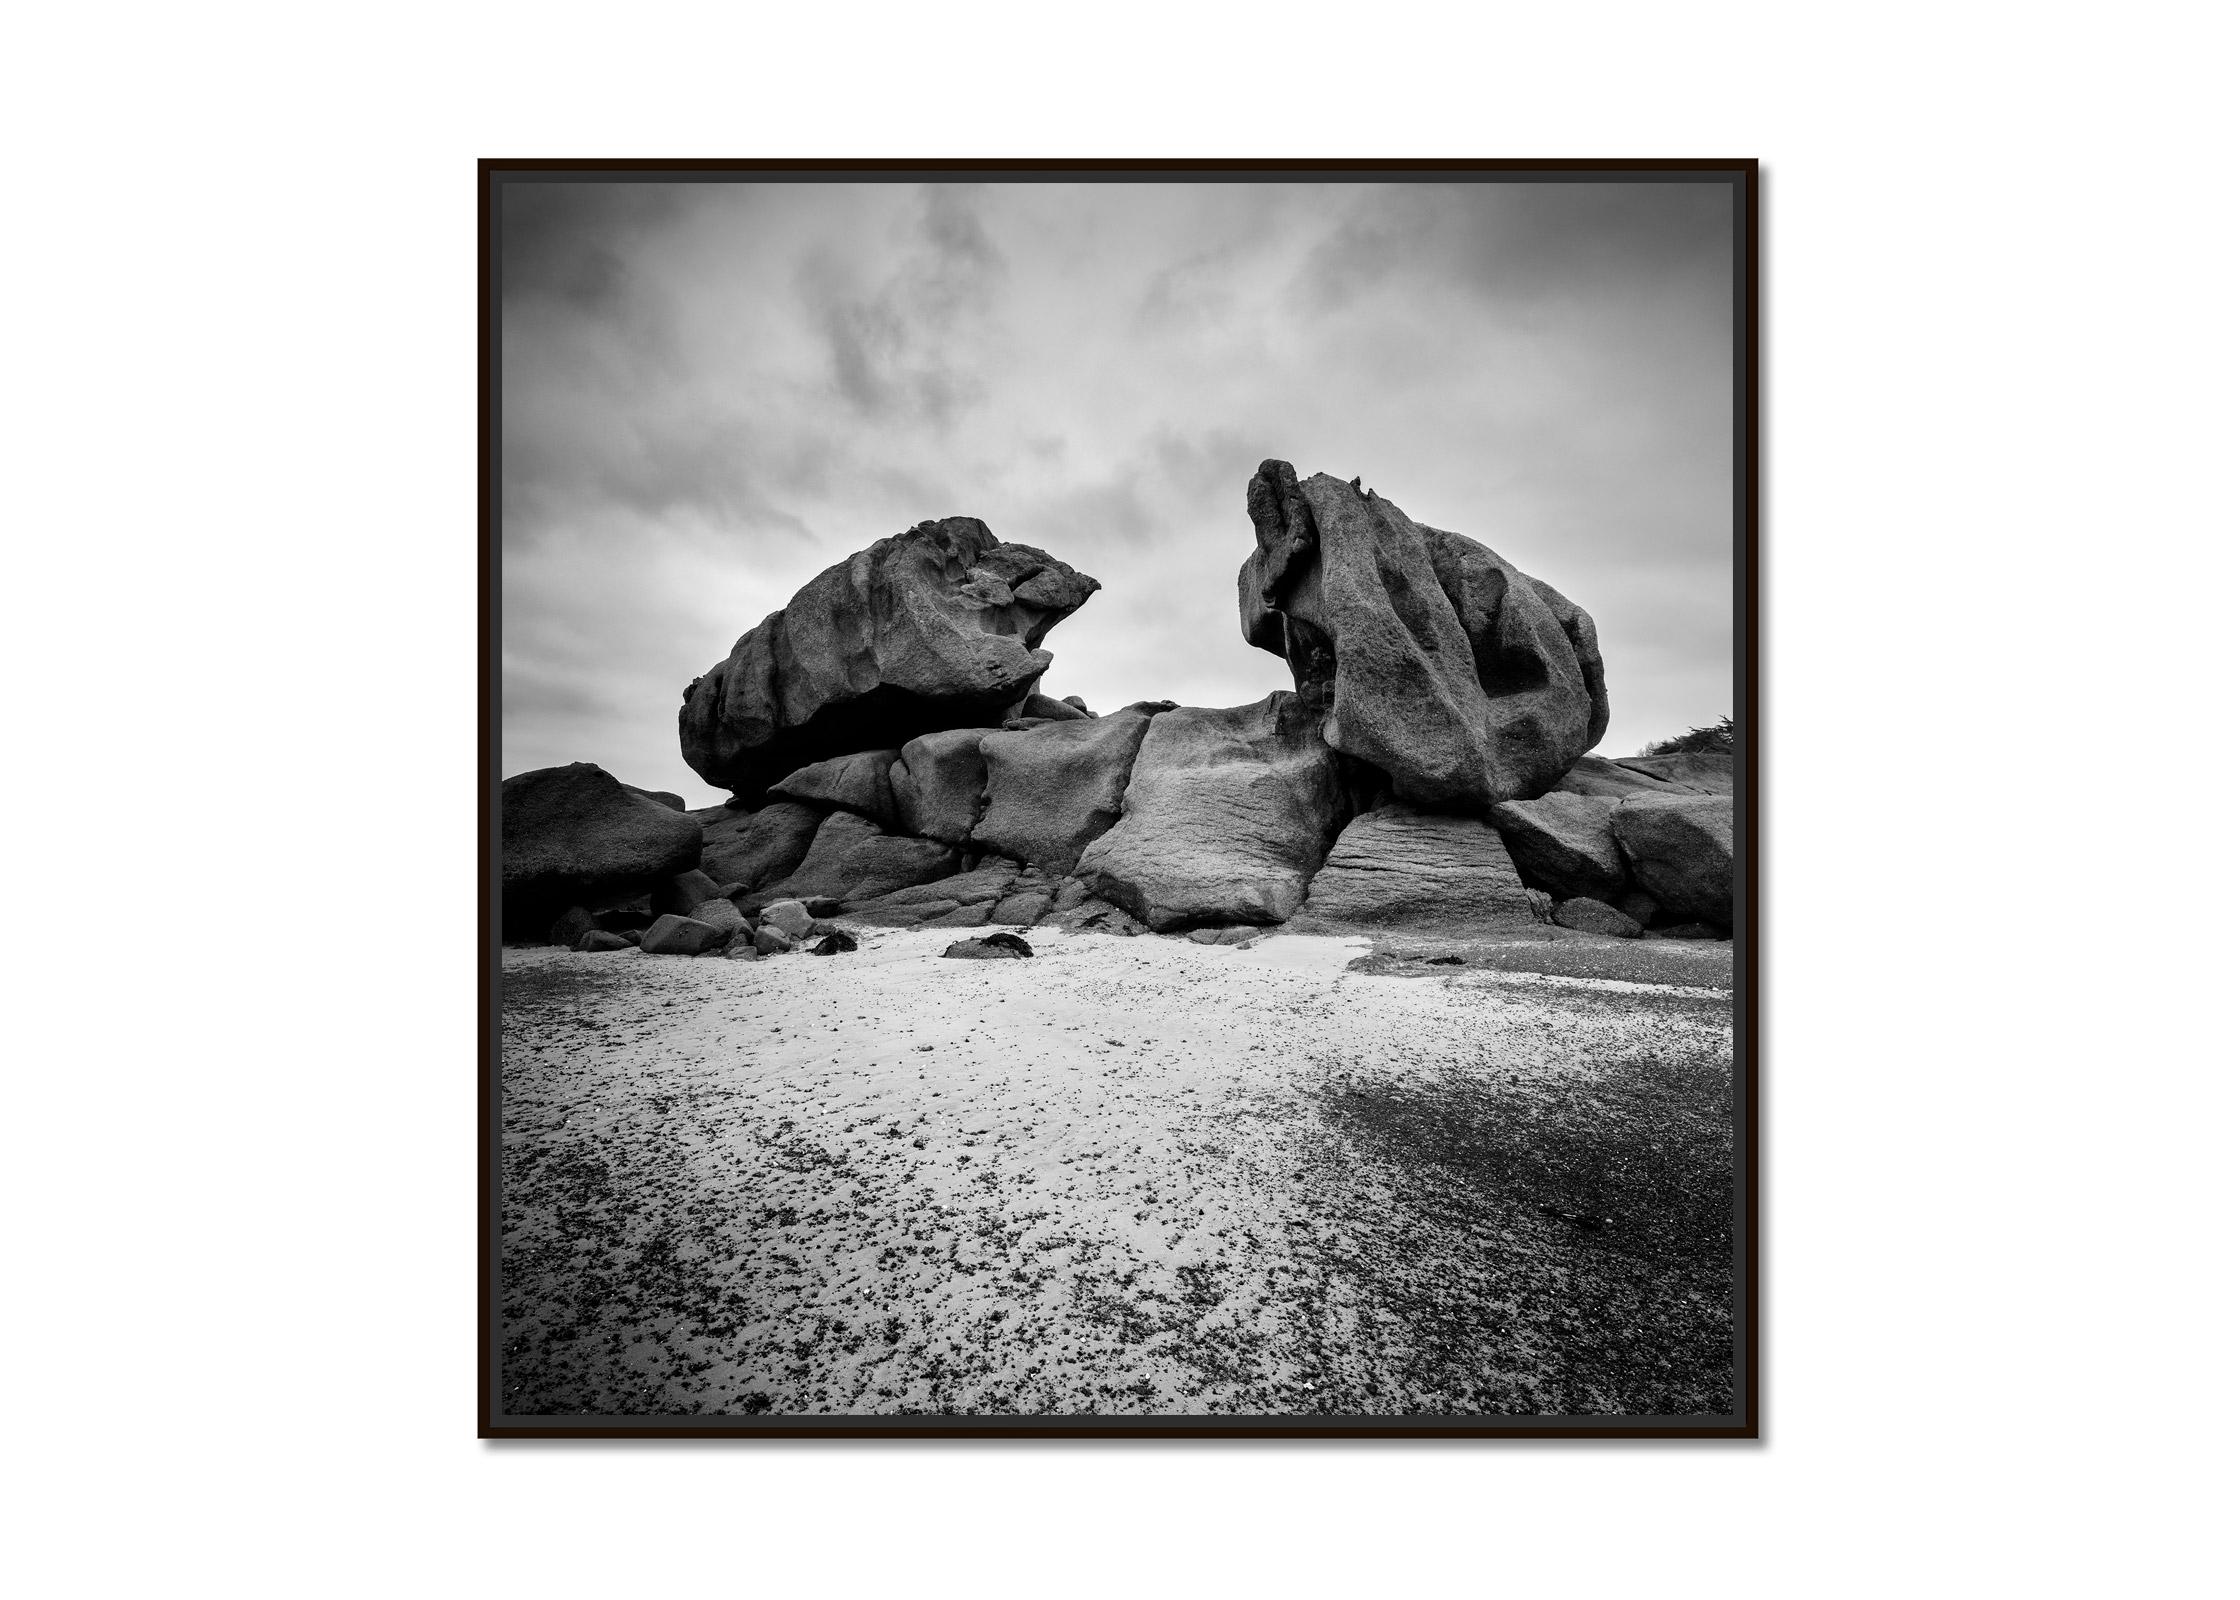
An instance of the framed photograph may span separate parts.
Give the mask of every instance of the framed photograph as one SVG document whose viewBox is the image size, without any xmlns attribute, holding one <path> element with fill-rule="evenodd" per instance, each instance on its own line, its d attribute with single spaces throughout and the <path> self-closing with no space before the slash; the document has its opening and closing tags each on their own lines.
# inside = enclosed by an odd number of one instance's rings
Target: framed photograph
<svg viewBox="0 0 2240 1600">
<path fill-rule="evenodd" d="M 480 1430 L 482 1437 L 784 1435 L 1758 1436 L 1757 170 L 1755 161 L 618 162 L 481 163 Z"/>
</svg>

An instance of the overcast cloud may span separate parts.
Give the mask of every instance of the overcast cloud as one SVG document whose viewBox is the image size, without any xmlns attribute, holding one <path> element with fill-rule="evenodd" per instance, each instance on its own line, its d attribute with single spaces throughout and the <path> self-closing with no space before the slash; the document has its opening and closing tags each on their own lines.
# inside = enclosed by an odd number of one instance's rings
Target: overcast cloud
<svg viewBox="0 0 2240 1600">
<path fill-rule="evenodd" d="M 1469 535 L 1559 588 L 1595 616 L 1609 669 L 1612 755 L 1731 711 L 1731 209 L 1724 186 L 1577 184 L 514 184 L 505 187 L 501 218 L 502 771 L 592 760 L 628 782 L 717 801 L 679 757 L 674 720 L 684 687 L 817 571 L 922 519 L 965 513 L 1098 577 L 1105 588 L 1044 641 L 1057 658 L 1043 688 L 1105 710 L 1138 698 L 1233 706 L 1291 685 L 1282 661 L 1243 643 L 1234 574 L 1253 544 L 1244 486 L 1266 456 L 1365 482 L 1421 521 Z"/>
</svg>

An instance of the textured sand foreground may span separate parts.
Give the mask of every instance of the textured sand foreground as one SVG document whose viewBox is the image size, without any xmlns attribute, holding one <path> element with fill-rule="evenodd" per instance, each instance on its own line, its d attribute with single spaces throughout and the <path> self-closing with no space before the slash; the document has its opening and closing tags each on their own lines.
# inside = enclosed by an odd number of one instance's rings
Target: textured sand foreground
<svg viewBox="0 0 2240 1600">
<path fill-rule="evenodd" d="M 944 961 L 954 930 L 875 932 L 856 955 L 747 962 L 518 949 L 504 952 L 502 1386 L 508 1413 L 1677 1413 L 1727 1410 L 1731 1397 L 1730 998 L 1724 991 L 1417 964 L 1409 977 L 1348 970 L 1366 941 L 1280 936 L 1246 949 L 1034 930 L 1034 961 Z"/>
</svg>

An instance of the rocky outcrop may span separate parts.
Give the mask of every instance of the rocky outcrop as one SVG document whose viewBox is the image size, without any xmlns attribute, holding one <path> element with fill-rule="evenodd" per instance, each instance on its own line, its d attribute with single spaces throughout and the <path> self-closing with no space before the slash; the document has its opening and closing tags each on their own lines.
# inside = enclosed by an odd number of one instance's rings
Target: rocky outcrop
<svg viewBox="0 0 2240 1600">
<path fill-rule="evenodd" d="M 802 861 L 786 879 L 757 894 L 760 903 L 825 896 L 844 903 L 865 901 L 955 873 L 959 864 L 958 851 L 937 841 L 885 834 L 866 819 L 847 811 L 835 811 L 823 822 Z"/>
<path fill-rule="evenodd" d="M 923 733 L 962 726 L 997 726 L 1035 687 L 1053 658 L 1038 646 L 1050 628 L 1081 606 L 1100 585 L 1043 551 L 1000 542 L 978 518 L 953 517 L 919 524 L 827 569 L 737 642 L 728 657 L 688 687 L 679 718 L 680 743 L 688 765 L 706 781 L 752 802 L 788 772 L 830 757 L 901 745 Z"/>
<path fill-rule="evenodd" d="M 773 800 L 791 801 L 826 810 L 846 808 L 868 818 L 885 830 L 897 830 L 899 821 L 889 777 L 890 769 L 899 757 L 899 750 L 862 751 L 799 768 L 773 784 L 768 792 Z"/>
<path fill-rule="evenodd" d="M 981 812 L 988 769 L 981 751 L 982 729 L 954 729 L 924 735 L 904 745 L 888 775 L 900 831 L 959 845 L 967 843 Z"/>
<path fill-rule="evenodd" d="M 720 882 L 736 882 L 753 891 L 791 874 L 805 856 L 827 813 L 797 802 L 776 802 L 753 812 L 723 808 L 702 815 L 712 817 L 703 827 L 702 869 Z"/>
<path fill-rule="evenodd" d="M 1614 797 L 1595 797 L 1557 791 L 1529 800 L 1504 802 L 1489 813 L 1524 881 L 1563 900 L 1579 896 L 1613 902 L 1626 886 L 1626 869 L 1609 819 L 1621 801 Z"/>
<path fill-rule="evenodd" d="M 501 784 L 501 845 L 502 921 L 506 938 L 542 938 L 558 915 L 573 905 L 595 909 L 645 891 L 658 879 L 692 867 L 701 855 L 701 827 L 683 813 L 633 792 L 595 764 L 579 763 L 517 774 Z"/>
<path fill-rule="evenodd" d="M 643 934 L 640 948 L 650 954 L 700 955 L 720 948 L 728 939 L 727 931 L 696 920 L 672 914 L 664 914 Z"/>
<path fill-rule="evenodd" d="M 1529 898 L 1498 833 L 1478 819 L 1425 813 L 1397 805 L 1356 818 L 1344 828 L 1312 883 L 1297 923 L 1300 929 L 1403 926 L 1471 932 L 1530 926 L 1535 920 Z"/>
<path fill-rule="evenodd" d="M 1300 481 L 1288 462 L 1265 461 L 1247 489 L 1258 547 L 1239 573 L 1240 613 L 1246 640 L 1287 659 L 1299 694 L 1322 715 L 1326 743 L 1387 773 L 1397 798 L 1421 806 L 1467 810 L 1544 793 L 1601 737 L 1609 720 L 1601 660 L 1591 617 L 1558 592 L 1465 537 L 1416 523 L 1390 501 L 1322 473 Z"/>
<path fill-rule="evenodd" d="M 974 870 L 899 889 L 873 899 L 854 903 L 845 908 L 852 920 L 879 925 L 910 926 L 938 923 L 949 925 L 975 925 L 992 920 L 993 906 L 1014 892 L 1023 875 L 1019 863 L 992 857 Z"/>
<path fill-rule="evenodd" d="M 1693 794 L 1637 795 L 1620 803 L 1612 814 L 1613 829 L 1634 879 L 1671 915 L 1727 928 L 1733 921 L 1733 801 L 1728 797 Z"/>
<path fill-rule="evenodd" d="M 1584 755 L 1554 786 L 1561 792 L 1623 799 L 1636 794 L 1704 793 L 1732 795 L 1732 758 L 1726 755 L 1693 753 L 1673 756 L 1612 759 Z"/>
<path fill-rule="evenodd" d="M 1256 704 L 1226 709 L 1181 708 L 1156 717 L 1145 732 L 1128 780 L 1122 818 L 1081 852 L 1077 873 L 1092 891 L 1160 932 L 1203 924 L 1276 923 L 1294 914 L 1345 817 L 1336 757 L 1319 736 L 1316 717 L 1293 693 L 1279 692 Z"/>
<path fill-rule="evenodd" d="M 1073 872 L 1083 848 L 1117 822 L 1138 749 L 1154 715 L 1170 708 L 1164 703 L 1139 703 L 1101 718 L 1049 723 L 1020 731 L 987 733 L 979 744 L 987 766 L 986 805 L 970 836 L 974 846 L 1040 867 L 1054 876 Z"/>
</svg>

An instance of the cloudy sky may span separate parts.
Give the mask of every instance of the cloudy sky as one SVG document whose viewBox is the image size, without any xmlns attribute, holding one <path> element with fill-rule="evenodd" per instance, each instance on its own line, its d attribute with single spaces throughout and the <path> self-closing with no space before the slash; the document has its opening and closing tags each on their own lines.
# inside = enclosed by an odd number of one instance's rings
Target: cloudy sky
<svg viewBox="0 0 2240 1600">
<path fill-rule="evenodd" d="M 1363 481 L 1419 520 L 1471 536 L 1565 592 L 1596 618 L 1608 667 L 1613 720 L 1601 751 L 1615 755 L 1731 711 L 1732 214 L 1725 186 L 1674 184 L 667 184 L 508 183 L 501 204 L 502 772 L 590 759 L 629 782 L 719 800 L 680 760 L 674 723 L 683 688 L 817 571 L 926 517 L 969 514 L 1102 580 L 1104 590 L 1044 641 L 1057 658 L 1043 688 L 1105 710 L 1138 698 L 1233 706 L 1290 686 L 1282 661 L 1243 643 L 1233 582 L 1253 539 L 1244 486 L 1263 457 Z"/>
</svg>

